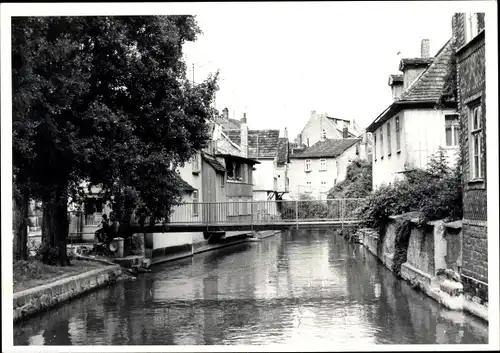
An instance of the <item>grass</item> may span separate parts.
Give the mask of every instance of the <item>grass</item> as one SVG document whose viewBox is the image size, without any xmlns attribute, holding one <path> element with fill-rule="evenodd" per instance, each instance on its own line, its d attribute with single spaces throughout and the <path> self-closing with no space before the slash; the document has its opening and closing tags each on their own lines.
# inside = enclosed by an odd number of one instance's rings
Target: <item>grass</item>
<svg viewBox="0 0 500 353">
<path fill-rule="evenodd" d="M 13 264 L 13 289 L 14 293 L 56 281 L 63 278 L 76 275 L 102 267 L 107 265 L 97 262 L 81 260 L 72 260 L 70 266 L 52 266 L 46 265 L 37 260 L 31 259 L 29 260 L 15 261 Z"/>
</svg>

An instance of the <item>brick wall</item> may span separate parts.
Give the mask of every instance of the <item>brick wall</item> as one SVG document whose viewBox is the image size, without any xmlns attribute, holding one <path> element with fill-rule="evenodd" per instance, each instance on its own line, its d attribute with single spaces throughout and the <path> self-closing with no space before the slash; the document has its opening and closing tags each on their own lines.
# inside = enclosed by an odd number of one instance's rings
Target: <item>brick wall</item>
<svg viewBox="0 0 500 353">
<path fill-rule="evenodd" d="M 477 296 L 483 300 L 488 301 L 488 275 L 487 226 L 486 175 L 486 124 L 485 87 L 485 50 L 484 33 L 466 44 L 465 35 L 466 14 L 455 14 L 452 19 L 453 33 L 457 58 L 458 107 L 461 123 L 461 141 L 463 153 L 464 203 L 462 270 L 461 274 L 465 290 L 468 294 Z M 470 162 L 469 139 L 468 102 L 480 98 L 483 113 L 482 118 L 483 133 L 482 140 L 482 169 L 484 178 L 483 182 L 470 183 Z M 484 16 L 480 15 L 477 23 L 480 29 L 484 28 Z"/>
</svg>

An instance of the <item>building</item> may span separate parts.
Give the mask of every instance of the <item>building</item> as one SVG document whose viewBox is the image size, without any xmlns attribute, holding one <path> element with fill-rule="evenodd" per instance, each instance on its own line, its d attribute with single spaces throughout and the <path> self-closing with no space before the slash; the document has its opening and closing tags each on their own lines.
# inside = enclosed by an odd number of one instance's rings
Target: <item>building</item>
<svg viewBox="0 0 500 353">
<path fill-rule="evenodd" d="M 429 57 L 429 40 L 423 39 L 421 45 L 421 58 L 405 58 L 400 61 L 399 69 L 403 75 L 390 75 L 389 82 L 394 100 L 392 104 L 371 123 L 367 129 L 373 135 L 373 189 L 383 184 L 388 184 L 403 177 L 405 171 L 410 169 L 426 167 L 431 156 L 438 151 L 439 146 L 446 148 L 446 155 L 451 167 L 455 164 L 458 156 L 459 148 L 459 121 L 454 100 L 448 101 L 441 107 L 437 109 L 437 104 L 442 94 L 446 75 L 451 69 L 453 47 L 451 39 L 439 50 L 435 57 Z"/>
<path fill-rule="evenodd" d="M 279 129 L 248 130 L 248 157 L 259 162 L 254 168 L 253 179 L 253 198 L 258 201 L 282 199 L 283 195 L 288 191 L 286 181 L 288 172 L 286 166 L 288 158 L 288 142 L 287 133 L 285 127 L 284 138 L 279 137 L 280 133 Z M 232 119 L 226 119 L 222 121 L 221 125 L 225 134 L 236 144 L 240 144 L 241 138 L 240 129 L 233 128 L 238 125 L 242 126 L 247 124 L 246 115 L 245 113 L 242 119 L 237 123 Z"/>
<path fill-rule="evenodd" d="M 240 144 L 234 143 L 223 131 L 219 124 L 211 123 L 211 140 L 206 148 L 195 155 L 190 162 L 186 163 L 183 167 L 178 169 L 179 176 L 184 186 L 183 202 L 192 203 L 192 211 L 190 215 L 186 215 L 185 206 L 174 207 L 172 221 L 207 222 L 213 221 L 234 220 L 238 217 L 251 217 L 250 203 L 253 199 L 253 168 L 258 162 L 248 158 L 248 127 L 244 122 L 240 126 Z M 220 202 L 231 202 L 229 205 L 221 206 Z M 226 207 L 227 211 L 220 208 Z"/>
<path fill-rule="evenodd" d="M 362 129 L 358 126 L 354 120 L 349 120 L 340 118 L 336 118 L 328 116 L 327 113 L 323 114 L 319 114 L 314 111 L 312 111 L 309 119 L 300 133 L 297 137 L 294 142 L 300 144 L 304 144 L 308 147 L 312 146 L 323 138 L 330 139 L 353 138 L 357 138 L 363 133 Z"/>
<path fill-rule="evenodd" d="M 355 158 L 359 158 L 361 139 L 350 138 L 340 139 L 326 139 L 324 138 L 310 147 L 302 146 L 297 146 L 293 148 L 288 167 L 289 183 L 289 190 L 290 198 L 297 199 L 303 195 L 307 195 L 312 198 L 317 199 L 326 199 L 329 190 L 339 182 L 345 179 L 348 164 Z"/>
<path fill-rule="evenodd" d="M 289 142 L 285 127 L 285 137 L 279 138 L 278 143 L 278 151 L 277 156 L 274 161 L 275 166 L 274 168 L 275 172 L 274 177 L 274 189 L 276 194 L 275 199 L 283 199 L 289 192 L 289 184 L 288 167 L 290 160 L 290 153 Z"/>
<path fill-rule="evenodd" d="M 460 117 L 462 135 L 461 143 L 463 154 L 463 171 L 464 187 L 462 232 L 463 236 L 462 263 L 461 276 L 465 291 L 488 301 L 488 263 L 487 214 L 486 135 L 485 72 L 485 34 L 484 13 L 458 13 L 453 16 L 452 23 L 457 69 L 457 84 L 458 110 Z"/>
</svg>

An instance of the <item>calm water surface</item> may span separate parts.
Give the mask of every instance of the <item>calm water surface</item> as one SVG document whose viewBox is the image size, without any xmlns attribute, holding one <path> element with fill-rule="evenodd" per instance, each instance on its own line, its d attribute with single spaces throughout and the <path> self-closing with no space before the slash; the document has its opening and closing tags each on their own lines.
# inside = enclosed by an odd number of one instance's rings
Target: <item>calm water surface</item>
<svg viewBox="0 0 500 353">
<path fill-rule="evenodd" d="M 363 247 L 351 244 L 330 232 L 316 231 L 294 231 L 253 243 L 246 243 L 195 256 L 191 258 L 153 267 L 153 272 L 143 275 L 134 281 L 120 283 L 89 294 L 51 311 L 23 322 L 14 327 L 14 345 L 137 345 L 262 344 L 326 343 L 339 344 L 430 344 L 488 343 L 488 326 L 482 321 L 464 313 L 450 311 L 398 280 Z"/>
</svg>

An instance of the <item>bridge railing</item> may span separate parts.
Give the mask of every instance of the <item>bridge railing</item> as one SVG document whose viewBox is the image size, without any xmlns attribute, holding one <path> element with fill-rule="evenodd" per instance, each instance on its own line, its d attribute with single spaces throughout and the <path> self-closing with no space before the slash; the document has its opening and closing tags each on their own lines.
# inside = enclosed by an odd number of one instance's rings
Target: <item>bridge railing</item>
<svg viewBox="0 0 500 353">
<path fill-rule="evenodd" d="M 170 224 L 249 224 L 295 222 L 318 222 L 327 221 L 350 222 L 358 220 L 356 210 L 364 203 L 365 199 L 329 199 L 325 200 L 282 200 L 211 202 L 183 203 L 174 207 L 170 220 Z"/>
</svg>

